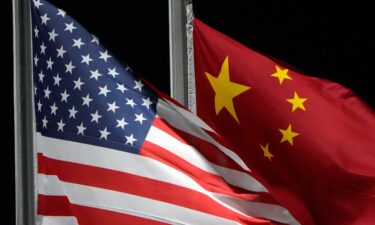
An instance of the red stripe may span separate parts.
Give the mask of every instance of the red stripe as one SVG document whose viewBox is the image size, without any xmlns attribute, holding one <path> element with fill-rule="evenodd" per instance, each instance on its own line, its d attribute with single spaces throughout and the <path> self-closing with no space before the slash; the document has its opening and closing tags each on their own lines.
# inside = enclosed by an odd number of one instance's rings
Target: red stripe
<svg viewBox="0 0 375 225">
<path fill-rule="evenodd" d="M 74 214 L 69 201 L 67 197 L 65 196 L 51 196 L 40 194 L 38 194 L 37 213 L 41 215 L 58 216 L 73 216 Z"/>
<path fill-rule="evenodd" d="M 163 225 L 168 223 L 165 223 L 149 219 L 131 215 L 90 207 L 78 205 L 70 203 L 66 196 L 50 196 L 38 194 L 38 214 L 48 216 L 74 216 L 77 220 L 80 225 L 113 225 L 117 224 L 142 225 L 146 224 L 149 225 Z"/>
<path fill-rule="evenodd" d="M 241 216 L 221 205 L 205 195 L 187 188 L 182 187 L 168 183 L 155 180 L 135 175 L 117 171 L 85 165 L 57 160 L 46 157 L 42 154 L 38 152 L 38 164 L 39 172 L 48 175 L 57 175 L 62 181 L 112 190 L 157 200 L 181 206 L 232 220 L 239 220 Z"/>
<path fill-rule="evenodd" d="M 201 186 L 208 191 L 223 194 L 250 201 L 254 201 L 273 204 L 275 203 L 269 193 L 252 193 L 248 191 L 231 185 L 227 183 L 219 176 L 205 171 L 193 165 L 179 157 L 173 154 L 161 147 L 150 142 L 145 141 L 142 146 L 140 154 L 147 157 L 152 158 L 180 171 L 188 176 L 197 182 Z"/>
<path fill-rule="evenodd" d="M 175 138 L 180 141 L 186 144 L 194 147 L 199 150 L 200 153 L 210 162 L 220 166 L 236 170 L 247 173 L 247 171 L 245 171 L 234 161 L 215 146 L 212 144 L 202 139 L 189 134 L 185 132 L 170 126 L 166 121 L 161 118 L 156 117 L 153 122 L 153 126 L 158 128 L 162 130 Z"/>
</svg>

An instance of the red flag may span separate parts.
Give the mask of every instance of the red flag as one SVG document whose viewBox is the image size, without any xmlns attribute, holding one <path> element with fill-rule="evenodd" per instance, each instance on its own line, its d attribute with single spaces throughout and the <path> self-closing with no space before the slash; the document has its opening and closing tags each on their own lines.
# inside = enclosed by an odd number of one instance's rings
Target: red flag
<svg viewBox="0 0 375 225">
<path fill-rule="evenodd" d="M 254 176 L 263 183 L 273 197 L 290 212 L 303 225 L 314 225 L 348 224 L 352 225 L 375 224 L 375 114 L 373 110 L 354 95 L 350 90 L 331 81 L 309 77 L 287 68 L 264 56 L 246 47 L 195 19 L 193 36 L 194 46 L 196 102 L 197 114 L 204 120 L 222 137 L 226 137 L 227 145 L 238 154 L 252 171 Z"/>
</svg>

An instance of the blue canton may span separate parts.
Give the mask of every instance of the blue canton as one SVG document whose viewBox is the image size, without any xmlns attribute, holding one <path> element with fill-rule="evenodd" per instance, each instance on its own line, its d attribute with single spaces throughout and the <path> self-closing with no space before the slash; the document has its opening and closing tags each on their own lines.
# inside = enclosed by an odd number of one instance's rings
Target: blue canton
<svg viewBox="0 0 375 225">
<path fill-rule="evenodd" d="M 130 67 L 122 64 L 106 49 L 99 44 L 99 40 L 63 11 L 46 2 L 38 0 L 33 0 L 32 20 L 33 32 L 33 60 L 34 64 L 33 75 L 35 100 L 36 126 L 38 132 L 45 136 L 101 146 L 130 152 L 138 153 L 155 117 L 156 111 L 157 95 L 139 80 L 135 78 Z"/>
</svg>

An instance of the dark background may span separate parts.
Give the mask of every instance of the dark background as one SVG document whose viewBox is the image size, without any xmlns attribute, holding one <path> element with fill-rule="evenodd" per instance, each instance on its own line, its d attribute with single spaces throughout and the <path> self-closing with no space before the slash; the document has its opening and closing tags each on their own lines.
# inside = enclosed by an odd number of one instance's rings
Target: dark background
<svg viewBox="0 0 375 225">
<path fill-rule="evenodd" d="M 370 1 L 354 3 L 354 2 L 329 5 L 323 2 L 298 1 L 244 1 L 234 0 L 228 1 L 197 0 L 193 2 L 195 16 L 209 25 L 253 49 L 283 61 L 307 74 L 336 81 L 350 88 L 375 109 L 374 72 L 374 62 L 375 38 L 373 33 L 375 16 L 371 11 Z M 164 91 L 169 93 L 168 6 L 168 1 L 121 1 L 109 0 L 103 1 L 81 0 L 51 0 L 52 3 L 65 10 L 91 32 L 97 35 L 101 42 L 117 56 L 120 60 L 129 64 L 136 73 L 143 76 L 156 86 Z M 1 9 L 5 11 L 2 21 L 2 38 L 5 38 L 5 57 L 1 61 L 3 84 L 1 89 L 2 93 L 2 114 L 5 126 L 2 130 L 2 138 L 5 143 L 0 163 L 2 174 L 1 185 L 5 199 L 0 205 L 1 224 L 14 224 L 14 165 L 13 132 L 12 47 L 12 32 L 11 1 L 1 2 Z"/>
</svg>

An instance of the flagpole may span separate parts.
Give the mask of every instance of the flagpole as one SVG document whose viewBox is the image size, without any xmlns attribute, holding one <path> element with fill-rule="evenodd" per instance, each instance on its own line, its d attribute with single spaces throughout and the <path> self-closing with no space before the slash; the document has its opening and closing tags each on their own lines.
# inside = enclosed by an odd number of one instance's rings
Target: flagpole
<svg viewBox="0 0 375 225">
<path fill-rule="evenodd" d="M 187 65 L 188 65 L 187 58 L 187 49 L 186 26 L 187 19 L 186 16 L 186 5 L 191 4 L 191 0 L 169 0 L 169 38 L 170 60 L 170 78 L 171 96 L 182 104 L 186 106 L 188 105 L 188 99 L 187 94 L 188 90 L 187 77 L 188 70 Z"/>
<path fill-rule="evenodd" d="M 33 133 L 33 110 L 32 103 L 33 99 L 32 76 L 32 40 L 31 27 L 30 0 L 13 0 L 13 46 L 14 72 L 13 76 L 14 80 L 14 113 L 15 143 L 15 180 L 16 194 L 15 198 L 16 204 L 16 225 L 31 225 L 35 224 L 34 171 Z"/>
<path fill-rule="evenodd" d="M 196 113 L 196 99 L 195 80 L 195 76 L 194 55 L 193 34 L 193 23 L 194 19 L 193 6 L 192 1 L 190 0 L 190 4 L 186 4 L 186 16 L 187 20 L 186 25 L 187 49 L 187 69 L 188 67 L 187 76 L 187 91 L 188 109 L 192 111 L 194 113 Z"/>
</svg>

